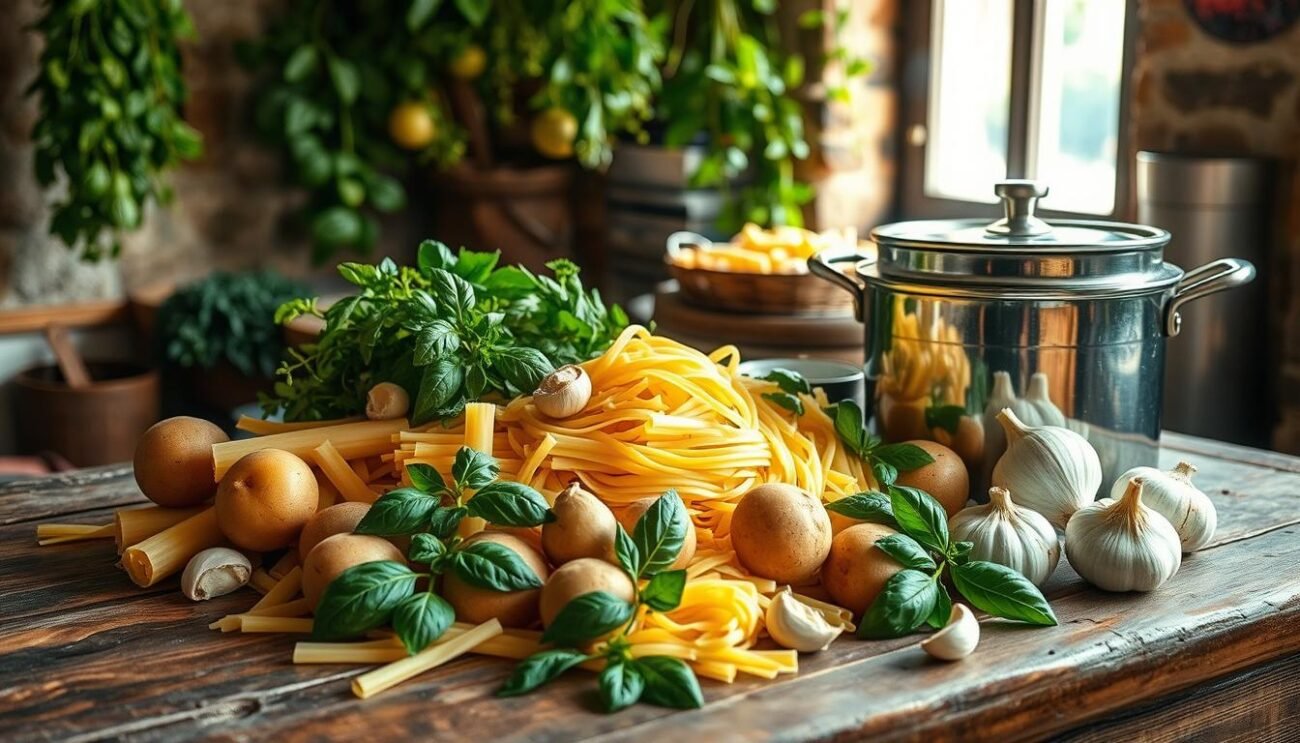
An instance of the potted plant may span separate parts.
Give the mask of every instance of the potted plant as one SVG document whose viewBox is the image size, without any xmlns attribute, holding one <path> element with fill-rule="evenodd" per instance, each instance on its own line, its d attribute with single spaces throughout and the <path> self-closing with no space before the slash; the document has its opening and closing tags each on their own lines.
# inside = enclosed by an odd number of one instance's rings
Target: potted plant
<svg viewBox="0 0 1300 743">
<path fill-rule="evenodd" d="M 413 170 L 433 168 L 439 193 L 439 232 L 455 241 L 504 247 L 509 261 L 536 265 L 563 249 L 568 227 L 570 168 L 555 163 L 573 159 L 586 168 L 601 168 L 610 161 L 612 138 L 618 133 L 637 135 L 652 113 L 652 97 L 658 86 L 664 28 L 647 16 L 638 0 L 458 0 L 409 0 L 396 4 L 350 1 L 295 0 L 284 18 L 243 51 L 247 62 L 266 73 L 256 113 L 259 128 L 285 153 L 289 176 L 310 194 L 303 213 L 321 261 L 341 249 L 365 250 L 374 243 L 379 229 L 378 214 L 403 208 L 407 193 L 401 177 Z"/>
</svg>

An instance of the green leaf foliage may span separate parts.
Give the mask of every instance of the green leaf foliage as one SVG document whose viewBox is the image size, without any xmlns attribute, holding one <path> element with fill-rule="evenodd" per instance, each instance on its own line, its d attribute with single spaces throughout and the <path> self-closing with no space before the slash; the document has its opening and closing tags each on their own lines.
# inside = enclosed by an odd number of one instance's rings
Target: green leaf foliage
<svg viewBox="0 0 1300 743">
<path fill-rule="evenodd" d="M 974 607 L 995 616 L 1045 626 L 1057 625 L 1057 620 L 1050 606 L 1036 586 L 1018 572 L 996 563 L 981 561 L 971 561 L 953 567 L 952 573 L 954 584 L 961 593 Z"/>
<path fill-rule="evenodd" d="M 618 711 L 634 704 L 640 699 L 645 688 L 646 683 L 638 665 L 633 662 L 622 661 L 609 663 L 599 676 L 599 688 L 605 711 L 610 713 Z"/>
<path fill-rule="evenodd" d="M 467 503 L 469 514 L 497 525 L 517 527 L 533 527 L 554 520 L 554 514 L 550 511 L 548 503 L 542 495 L 528 486 L 516 482 L 498 481 L 482 487 Z"/>
<path fill-rule="evenodd" d="M 635 610 L 633 604 L 603 591 L 596 591 L 578 596 L 565 605 L 543 633 L 542 641 L 561 646 L 575 646 L 590 641 L 622 626 L 630 620 Z"/>
<path fill-rule="evenodd" d="M 882 524 L 893 527 L 898 526 L 893 513 L 890 497 L 884 493 L 874 492 L 865 492 L 848 496 L 826 504 L 826 509 L 855 520 Z"/>
<path fill-rule="evenodd" d="M 354 566 L 343 572 L 326 587 L 315 610 L 312 636 L 318 640 L 331 641 L 353 637 L 388 623 L 396 608 L 412 594 L 418 576 L 403 564 L 392 561 L 375 561 Z"/>
<path fill-rule="evenodd" d="M 938 598 L 939 588 L 935 579 L 923 572 L 906 568 L 892 576 L 868 609 L 858 627 L 858 637 L 876 639 L 898 637 L 911 633 L 924 624 L 933 612 Z"/>
<path fill-rule="evenodd" d="M 632 538 L 637 550 L 638 562 L 635 577 L 649 577 L 669 567 L 676 559 L 686 538 L 687 530 L 692 528 L 690 518 L 680 497 L 674 490 L 668 490 L 642 514 L 633 531 Z"/>
<path fill-rule="evenodd" d="M 479 541 L 468 545 L 453 554 L 451 560 L 452 569 L 459 578 L 471 585 L 502 592 L 525 590 L 542 587 L 542 580 L 514 550 L 493 542 Z"/>
<path fill-rule="evenodd" d="M 641 592 L 641 600 L 654 610 L 664 612 L 671 611 L 680 605 L 687 578 L 685 569 L 660 572 L 655 575 Z"/>
<path fill-rule="evenodd" d="M 677 709 L 696 709 L 703 706 L 703 696 L 694 673 L 686 663 L 680 659 L 664 656 L 648 656 L 632 661 L 645 679 L 645 686 L 640 700 L 659 706 Z"/>
<path fill-rule="evenodd" d="M 536 653 L 517 665 L 511 675 L 496 694 L 502 697 L 516 696 L 528 693 L 557 678 L 565 672 L 589 659 L 586 654 L 579 651 L 565 648 L 557 648 Z"/>
<path fill-rule="evenodd" d="M 892 510 L 896 521 L 903 532 L 924 546 L 941 553 L 946 553 L 949 546 L 949 535 L 947 525 L 947 515 L 941 504 L 930 495 L 918 489 L 900 486 L 890 486 L 889 490 Z"/>
<path fill-rule="evenodd" d="M 440 638 L 454 621 L 454 610 L 448 602 L 436 594 L 429 592 L 421 592 L 410 596 L 397 605 L 392 614 L 392 627 L 410 654 L 418 653 Z"/>
<path fill-rule="evenodd" d="M 389 492 L 377 499 L 354 529 L 354 533 L 384 536 L 393 536 L 413 534 L 426 529 L 435 510 L 439 508 L 439 499 L 415 488 L 400 488 Z"/>
<path fill-rule="evenodd" d="M 877 540 L 874 546 L 887 554 L 900 564 L 907 568 L 928 571 L 936 570 L 937 565 L 932 557 L 916 540 L 905 534 L 890 534 Z"/>
</svg>

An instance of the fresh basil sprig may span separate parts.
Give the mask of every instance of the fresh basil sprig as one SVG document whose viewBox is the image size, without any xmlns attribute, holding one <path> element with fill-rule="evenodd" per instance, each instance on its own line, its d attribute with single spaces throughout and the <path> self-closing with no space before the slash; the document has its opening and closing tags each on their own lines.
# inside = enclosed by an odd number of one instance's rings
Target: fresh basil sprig
<svg viewBox="0 0 1300 743">
<path fill-rule="evenodd" d="M 941 579 L 945 571 L 951 572 L 955 588 L 971 605 L 994 616 L 1046 626 L 1058 623 L 1050 606 L 1036 586 L 1018 572 L 996 563 L 969 560 L 971 542 L 951 542 L 944 510 L 934 498 L 920 489 L 890 485 L 887 493 L 861 493 L 826 505 L 828 509 L 844 515 L 891 525 L 900 531 L 877 540 L 875 546 L 905 568 L 891 577 L 865 613 L 857 633 L 861 638 L 890 638 L 906 635 L 927 624 L 936 629 L 945 625 L 951 611 L 951 596 Z"/>
<path fill-rule="evenodd" d="M 923 449 L 912 444 L 886 444 L 877 436 L 869 434 L 865 428 L 863 412 L 857 404 L 850 400 L 844 400 L 825 408 L 825 412 L 832 418 L 837 435 L 846 447 L 868 465 L 877 481 L 883 487 L 891 485 L 897 480 L 899 473 L 914 470 L 934 462 L 933 457 Z"/>
<path fill-rule="evenodd" d="M 535 526 L 555 518 L 542 495 L 519 483 L 496 481 L 500 468 L 493 457 L 464 446 L 455 457 L 450 485 L 434 467 L 416 464 L 406 468 L 413 487 L 394 489 L 377 500 L 354 529 L 354 533 L 382 536 L 412 535 L 408 555 L 409 562 L 428 566 L 427 572 L 416 572 L 396 561 L 377 561 L 350 568 L 329 584 L 317 608 L 312 634 L 324 640 L 351 637 L 389 622 L 410 653 L 417 653 L 441 637 L 454 620 L 454 610 L 437 592 L 438 578 L 448 571 L 470 585 L 503 592 L 541 588 L 542 580 L 513 550 L 485 540 L 466 544 L 455 534 L 460 521 L 470 514 L 504 526 Z M 419 578 L 428 578 L 428 590 L 416 593 L 415 586 Z M 466 502 L 463 493 L 473 490 L 478 492 Z"/>
<path fill-rule="evenodd" d="M 604 660 L 605 666 L 599 678 L 599 689 L 606 711 L 615 712 L 640 701 L 673 708 L 699 708 L 704 701 L 694 672 L 680 659 L 663 656 L 632 657 L 627 636 L 641 610 L 667 612 L 679 607 L 686 584 L 685 570 L 667 570 L 677 558 L 691 525 L 685 506 L 675 491 L 666 491 L 638 520 L 631 535 L 618 525 L 615 544 L 616 558 L 636 589 L 631 603 L 602 590 L 574 597 L 549 624 L 542 641 L 561 646 L 536 653 L 518 664 L 497 695 L 505 697 L 521 695 L 542 687 L 571 668 L 590 660 Z M 591 653 L 579 648 L 611 633 L 617 633 Z"/>
<path fill-rule="evenodd" d="M 780 391 L 762 393 L 762 397 L 798 415 L 804 415 L 804 407 L 800 394 L 812 394 L 812 388 L 805 378 L 798 373 L 787 369 L 777 368 L 771 370 L 759 379 L 776 383 Z"/>
</svg>

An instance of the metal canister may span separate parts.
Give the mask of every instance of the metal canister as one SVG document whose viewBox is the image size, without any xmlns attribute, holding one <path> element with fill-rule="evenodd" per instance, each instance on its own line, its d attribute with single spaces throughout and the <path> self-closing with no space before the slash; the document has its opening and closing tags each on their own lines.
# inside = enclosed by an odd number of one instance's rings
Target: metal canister
<svg viewBox="0 0 1300 743">
<path fill-rule="evenodd" d="M 1005 441 L 995 416 L 1004 407 L 1013 407 L 1027 424 L 1067 426 L 1086 436 L 1102 460 L 1105 490 L 1118 475 L 1134 465 L 1155 463 L 1158 448 L 1166 338 L 1179 334 L 1182 306 L 1190 300 L 1249 282 L 1256 272 L 1250 262 L 1226 257 L 1186 272 L 1162 259 L 1169 232 L 1143 225 L 1087 220 L 1061 220 L 1050 224 L 1035 215 L 1036 203 L 1049 189 L 1033 181 L 1009 180 L 995 185 L 1005 213 L 992 223 L 979 219 L 912 221 L 879 226 L 871 233 L 879 252 L 874 260 L 847 253 L 821 253 L 809 260 L 812 272 L 851 291 L 865 329 L 866 412 L 877 432 L 888 441 L 927 439 L 946 444 L 961 456 L 972 473 L 973 496 L 982 499 L 994 464 L 1004 451 Z M 854 260 L 856 270 L 846 273 L 831 265 Z"/>
</svg>

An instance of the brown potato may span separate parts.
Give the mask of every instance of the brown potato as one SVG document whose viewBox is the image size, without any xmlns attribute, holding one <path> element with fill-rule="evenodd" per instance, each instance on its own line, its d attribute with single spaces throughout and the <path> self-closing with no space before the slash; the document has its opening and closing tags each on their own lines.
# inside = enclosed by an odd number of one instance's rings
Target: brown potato
<svg viewBox="0 0 1300 743">
<path fill-rule="evenodd" d="M 302 591 L 312 608 L 316 606 L 329 583 L 349 568 L 369 562 L 388 560 L 405 563 L 404 556 L 392 543 L 382 537 L 351 534 L 335 534 L 324 539 L 313 548 L 302 564 Z"/>
<path fill-rule="evenodd" d="M 462 580 L 451 571 L 443 575 L 441 594 L 455 609 L 456 617 L 461 621 L 478 624 L 495 617 L 506 627 L 525 628 L 533 624 L 538 618 L 538 603 L 542 588 L 508 592 L 497 591 L 472 585 Z M 504 533 L 483 531 L 466 540 L 465 545 L 483 541 L 493 542 L 513 551 L 545 582 L 550 574 L 543 557 L 521 539 Z"/>
<path fill-rule="evenodd" d="M 552 507 L 556 520 L 542 525 L 541 531 L 542 546 L 547 558 L 556 566 L 584 557 L 613 560 L 613 548 L 617 522 L 612 512 L 599 498 L 581 488 L 575 481 L 558 494 Z"/>
<path fill-rule="evenodd" d="M 318 512 L 311 517 L 303 528 L 298 539 L 298 547 L 300 558 L 304 560 L 318 543 L 333 535 L 352 533 L 356 526 L 369 510 L 370 504 L 358 502 L 343 502 L 328 507 Z"/>
<path fill-rule="evenodd" d="M 213 476 L 214 468 L 211 448 L 213 444 L 228 441 L 228 437 L 222 429 L 211 422 L 197 418 L 184 416 L 170 418 L 154 424 L 138 440 L 133 463 L 136 482 L 145 496 L 160 506 L 175 508 L 194 506 L 213 497 L 218 487 Z"/>
<path fill-rule="evenodd" d="M 283 548 L 297 540 L 302 529 L 316 511 L 319 495 L 317 482 L 309 466 L 300 458 L 284 450 L 268 449 L 251 453 L 238 460 L 223 477 L 218 487 L 215 504 L 218 523 L 225 536 L 238 547 L 262 552 Z"/>
<path fill-rule="evenodd" d="M 636 523 L 647 510 L 657 501 L 657 497 L 647 497 L 635 501 L 615 512 L 615 517 L 629 535 L 633 533 Z M 696 530 L 692 522 L 687 532 L 677 557 L 668 569 L 674 570 L 686 568 L 693 558 L 697 548 L 697 539 Z"/>
<path fill-rule="evenodd" d="M 833 540 L 830 553 L 821 570 L 821 582 L 836 604 L 850 610 L 859 618 L 866 611 L 889 579 L 903 569 L 902 565 L 874 545 L 877 540 L 887 535 L 897 533 L 892 528 L 873 523 L 861 523 L 843 530 Z"/>
<path fill-rule="evenodd" d="M 780 483 L 769 483 L 753 488 L 744 495 L 733 513 L 731 524 L 731 542 L 741 563 L 753 574 L 773 580 L 780 584 L 803 585 L 812 582 L 830 550 L 832 538 L 831 521 L 820 499 L 793 486 Z"/>
<path fill-rule="evenodd" d="M 580 558 L 558 568 L 548 579 L 541 592 L 540 611 L 543 625 L 548 626 L 571 600 L 587 593 L 602 591 L 631 602 L 634 597 L 634 588 L 630 578 L 619 568 L 603 560 L 592 558 Z"/>
<path fill-rule="evenodd" d="M 900 472 L 895 484 L 920 489 L 931 495 L 942 504 L 948 516 L 952 516 L 966 506 L 970 492 L 969 473 L 962 459 L 952 450 L 938 443 L 925 440 L 913 440 L 907 442 L 923 449 L 934 458 L 934 462 L 909 472 Z"/>
</svg>

